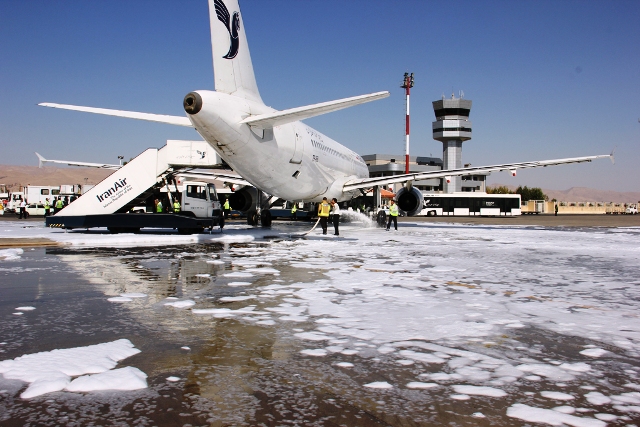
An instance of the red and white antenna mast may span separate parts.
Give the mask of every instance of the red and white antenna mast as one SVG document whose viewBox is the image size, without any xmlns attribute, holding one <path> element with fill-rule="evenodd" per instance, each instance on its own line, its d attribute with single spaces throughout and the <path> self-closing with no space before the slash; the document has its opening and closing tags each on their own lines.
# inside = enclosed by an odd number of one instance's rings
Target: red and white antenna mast
<svg viewBox="0 0 640 427">
<path fill-rule="evenodd" d="M 405 166 L 405 173 L 408 174 L 409 172 L 409 146 L 410 124 L 410 113 L 409 109 L 410 95 L 410 89 L 414 84 L 414 78 L 413 73 L 406 73 L 405 71 L 404 76 L 403 83 L 400 87 L 405 89 L 406 97 L 406 129 Z"/>
</svg>

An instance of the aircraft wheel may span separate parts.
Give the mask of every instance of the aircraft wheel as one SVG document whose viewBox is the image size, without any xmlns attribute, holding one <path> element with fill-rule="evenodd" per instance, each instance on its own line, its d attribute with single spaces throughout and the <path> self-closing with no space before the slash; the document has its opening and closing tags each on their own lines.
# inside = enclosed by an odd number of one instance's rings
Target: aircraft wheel
<svg viewBox="0 0 640 427">
<path fill-rule="evenodd" d="M 220 214 L 219 221 L 219 226 L 221 229 L 223 228 L 225 223 L 225 219 L 223 214 Z"/>
<path fill-rule="evenodd" d="M 261 223 L 262 227 L 271 227 L 272 221 L 272 216 L 270 211 L 265 209 L 266 210 L 262 210 L 261 215 Z"/>
<path fill-rule="evenodd" d="M 383 211 L 379 211 L 377 215 L 377 224 L 380 226 L 386 226 L 386 218 L 387 216 L 385 212 Z"/>
<path fill-rule="evenodd" d="M 251 211 L 247 213 L 247 224 L 251 226 L 253 226 L 257 225 L 258 221 L 258 216 L 256 211 Z"/>
</svg>

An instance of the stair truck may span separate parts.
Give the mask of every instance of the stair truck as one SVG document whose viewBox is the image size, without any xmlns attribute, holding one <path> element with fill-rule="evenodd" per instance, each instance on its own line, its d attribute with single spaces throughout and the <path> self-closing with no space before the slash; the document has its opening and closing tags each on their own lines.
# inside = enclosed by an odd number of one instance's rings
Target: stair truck
<svg viewBox="0 0 640 427">
<path fill-rule="evenodd" d="M 183 182 L 180 189 L 175 182 L 175 177 L 179 172 L 193 168 L 211 168 L 220 165 L 221 161 L 206 141 L 170 141 L 160 149 L 150 148 L 145 151 L 99 183 L 54 215 L 46 218 L 46 226 L 66 229 L 91 228 L 107 228 L 111 233 L 139 232 L 141 228 L 164 228 L 175 229 L 182 234 L 200 233 L 205 229 L 224 225 L 221 207 L 214 185 L 202 182 Z M 137 207 L 146 205 L 159 197 L 167 208 L 161 213 L 136 213 L 132 211 Z M 173 213 L 173 202 L 177 197 L 181 205 L 180 212 Z M 161 192 L 164 186 L 169 190 L 165 193 Z"/>
</svg>

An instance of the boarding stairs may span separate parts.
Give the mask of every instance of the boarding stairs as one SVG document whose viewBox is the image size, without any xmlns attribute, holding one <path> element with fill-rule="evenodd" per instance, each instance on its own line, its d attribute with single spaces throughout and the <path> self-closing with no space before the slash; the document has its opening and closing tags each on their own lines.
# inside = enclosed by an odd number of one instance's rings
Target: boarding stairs
<svg viewBox="0 0 640 427">
<path fill-rule="evenodd" d="M 80 197 L 58 212 L 55 216 L 72 216 L 95 215 L 122 213 L 129 211 L 132 207 L 140 205 L 159 188 L 166 184 L 166 180 L 169 175 L 186 168 L 213 168 L 221 165 L 222 161 L 209 144 L 204 141 L 190 141 L 168 140 L 166 145 L 160 149 L 154 148 L 148 149 L 117 170 Z"/>
</svg>

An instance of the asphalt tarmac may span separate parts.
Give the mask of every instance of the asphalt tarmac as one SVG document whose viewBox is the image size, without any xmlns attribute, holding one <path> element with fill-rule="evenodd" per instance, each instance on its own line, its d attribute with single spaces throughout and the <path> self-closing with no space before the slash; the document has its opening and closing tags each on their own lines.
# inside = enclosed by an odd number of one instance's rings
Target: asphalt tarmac
<svg viewBox="0 0 640 427">
<path fill-rule="evenodd" d="M 556 216 L 552 214 L 540 214 L 538 215 L 529 215 L 498 217 L 416 217 L 400 218 L 399 222 L 435 222 L 488 225 L 507 225 L 530 226 L 555 227 L 636 227 L 640 226 L 640 215 L 612 215 L 602 214 L 598 215 L 580 214 L 566 214 Z"/>
<path fill-rule="evenodd" d="M 601 214 L 597 215 L 583 214 L 566 214 L 556 216 L 552 214 L 539 214 L 537 215 L 529 215 L 494 217 L 453 217 L 449 216 L 427 217 L 399 217 L 399 222 L 436 222 L 470 224 L 493 225 L 504 225 L 562 227 L 635 227 L 640 226 L 640 215 L 613 215 Z M 11 214 L 0 215 L 0 222 L 5 221 L 20 221 L 43 222 L 44 218 L 40 216 L 31 216 L 27 219 L 20 220 L 17 215 Z M 244 219 L 230 220 L 230 223 L 245 223 Z"/>
</svg>

